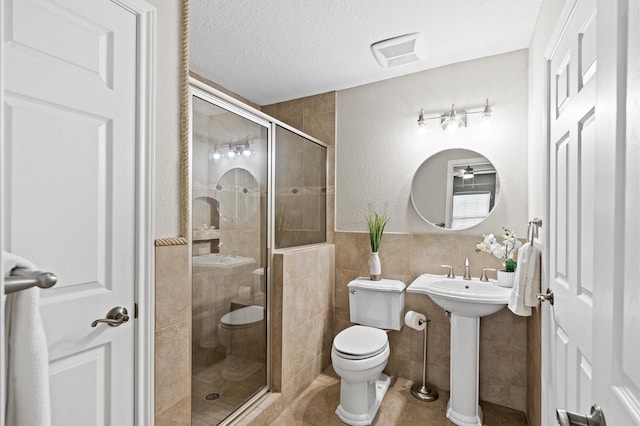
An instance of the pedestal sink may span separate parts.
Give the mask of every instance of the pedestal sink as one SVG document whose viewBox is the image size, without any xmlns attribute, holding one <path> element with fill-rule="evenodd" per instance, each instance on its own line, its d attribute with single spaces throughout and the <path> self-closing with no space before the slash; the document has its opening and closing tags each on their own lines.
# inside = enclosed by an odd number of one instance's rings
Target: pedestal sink
<svg viewBox="0 0 640 426">
<path fill-rule="evenodd" d="M 479 373 L 478 366 L 480 317 L 495 313 L 507 305 L 512 289 L 500 287 L 491 283 L 483 282 L 476 278 L 469 280 L 443 278 L 441 275 L 422 274 L 405 291 L 427 295 L 436 303 L 451 314 L 450 320 L 451 326 L 450 398 L 447 407 L 447 418 L 459 426 L 482 426 L 482 412 L 478 404 L 478 391 Z"/>
</svg>

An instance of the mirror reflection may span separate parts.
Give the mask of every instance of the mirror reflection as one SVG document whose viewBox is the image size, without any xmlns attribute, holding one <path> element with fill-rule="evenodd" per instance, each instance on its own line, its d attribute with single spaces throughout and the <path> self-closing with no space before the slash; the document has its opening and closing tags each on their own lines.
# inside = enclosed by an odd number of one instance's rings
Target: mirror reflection
<svg viewBox="0 0 640 426">
<path fill-rule="evenodd" d="M 491 212 L 495 206 L 499 195 L 500 188 L 498 175 L 492 163 L 485 157 L 474 151 L 463 149 L 449 149 L 437 153 L 430 157 L 421 164 L 415 172 L 411 187 L 411 200 L 417 212 L 424 220 L 433 225 L 445 229 L 457 230 L 466 229 L 482 222 Z"/>
<path fill-rule="evenodd" d="M 222 218 L 229 223 L 234 224 L 243 224 L 249 221 L 256 213 L 260 206 L 260 189 L 254 176 L 247 170 L 240 168 L 233 168 L 224 173 L 216 185 L 218 203 L 218 210 Z"/>
</svg>

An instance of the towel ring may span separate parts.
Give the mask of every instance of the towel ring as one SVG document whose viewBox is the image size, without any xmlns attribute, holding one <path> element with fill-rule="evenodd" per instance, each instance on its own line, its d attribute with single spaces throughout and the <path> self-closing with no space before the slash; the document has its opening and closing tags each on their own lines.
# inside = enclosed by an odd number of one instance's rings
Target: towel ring
<svg viewBox="0 0 640 426">
<path fill-rule="evenodd" d="M 542 227 L 542 219 L 536 218 L 532 219 L 534 220 L 528 222 L 527 238 L 532 246 L 534 242 L 534 238 L 538 238 L 539 236 L 539 227 Z"/>
</svg>

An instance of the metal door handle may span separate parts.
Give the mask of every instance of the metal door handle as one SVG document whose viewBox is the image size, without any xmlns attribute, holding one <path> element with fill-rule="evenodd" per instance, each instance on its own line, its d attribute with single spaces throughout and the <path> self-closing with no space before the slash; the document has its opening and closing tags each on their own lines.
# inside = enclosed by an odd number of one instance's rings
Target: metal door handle
<svg viewBox="0 0 640 426">
<path fill-rule="evenodd" d="M 548 301 L 552 306 L 554 303 L 554 295 L 552 290 L 548 288 L 546 294 L 540 293 L 537 294 L 537 299 L 541 302 Z"/>
<path fill-rule="evenodd" d="M 591 406 L 591 411 L 589 415 L 583 415 L 561 409 L 556 410 L 558 424 L 561 426 L 606 426 L 604 415 L 602 409 L 596 404 Z"/>
<path fill-rule="evenodd" d="M 96 327 L 100 323 L 105 323 L 112 327 L 117 327 L 121 325 L 129 320 L 128 312 L 125 307 L 113 307 L 107 314 L 105 319 L 96 319 L 91 323 L 91 327 Z"/>
</svg>

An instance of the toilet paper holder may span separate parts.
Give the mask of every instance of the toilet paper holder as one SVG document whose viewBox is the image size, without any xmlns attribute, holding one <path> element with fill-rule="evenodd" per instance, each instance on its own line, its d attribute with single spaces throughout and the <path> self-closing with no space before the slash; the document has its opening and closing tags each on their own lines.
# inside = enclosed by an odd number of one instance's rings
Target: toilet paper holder
<svg viewBox="0 0 640 426">
<path fill-rule="evenodd" d="M 420 331 L 421 329 L 424 331 L 423 338 L 423 358 L 422 383 L 417 383 L 412 386 L 411 391 L 412 395 L 418 400 L 428 402 L 436 401 L 438 398 L 438 392 L 430 385 L 426 381 L 426 374 L 428 329 L 428 324 L 430 321 L 425 315 L 409 310 L 405 316 L 405 324 L 410 327 Z M 424 329 L 420 327 L 424 325 Z M 419 327 L 415 327 L 416 324 Z"/>
</svg>

